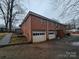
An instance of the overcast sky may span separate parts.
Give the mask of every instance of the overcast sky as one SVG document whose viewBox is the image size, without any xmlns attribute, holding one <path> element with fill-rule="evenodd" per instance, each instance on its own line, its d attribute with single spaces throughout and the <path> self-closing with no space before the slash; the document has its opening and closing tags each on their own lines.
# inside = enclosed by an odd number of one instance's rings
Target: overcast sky
<svg viewBox="0 0 79 59">
<path fill-rule="evenodd" d="M 60 16 L 61 12 L 62 14 L 64 4 L 69 0 L 25 0 L 23 2 L 25 8 L 29 8 L 27 9 L 30 10 L 44 16 L 49 18 L 58 20 L 59 22 L 64 23 L 68 21 L 70 19 L 62 18 Z M 63 3 L 61 2 L 63 1 Z"/>
<path fill-rule="evenodd" d="M 59 21 L 62 23 L 64 23 L 70 19 L 62 18 L 58 15 L 60 15 L 62 13 L 63 9 L 62 3 L 60 3 L 64 0 L 22 0 L 21 4 L 23 7 L 23 8 L 27 9 L 26 12 L 28 11 L 27 10 L 29 11 L 30 10 L 34 12 L 49 18 L 58 20 Z M 25 18 L 26 14 L 27 14 L 28 13 L 25 13 L 23 17 L 20 18 Z M 2 19 L 1 21 L 0 19 L 0 23 L 3 23 Z M 66 1 L 67 1 L 68 0 L 66 0 Z M 58 4 L 58 2 L 59 2 L 59 3 Z M 63 1 L 63 3 L 64 3 L 64 2 Z"/>
<path fill-rule="evenodd" d="M 53 1 L 49 0 L 24 0 L 25 2 L 25 6 L 26 8 L 26 4 L 27 4 L 27 8 L 30 9 L 30 10 L 42 15 L 52 19 L 53 18 L 57 19 L 58 21 L 63 22 L 63 20 L 59 19 L 59 15 L 61 14 L 62 10 L 61 6 L 59 6 L 61 7 L 57 6 L 57 0 L 51 0 Z M 26 3 L 26 2 L 27 2 L 27 3 Z"/>
</svg>

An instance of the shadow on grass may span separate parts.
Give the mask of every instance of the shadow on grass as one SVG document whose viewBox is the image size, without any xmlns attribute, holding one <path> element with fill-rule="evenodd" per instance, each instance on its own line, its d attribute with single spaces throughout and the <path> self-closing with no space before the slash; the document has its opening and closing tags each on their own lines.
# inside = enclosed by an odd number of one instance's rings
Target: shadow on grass
<svg viewBox="0 0 79 59">
<path fill-rule="evenodd" d="M 79 42 L 79 36 L 67 36 L 63 38 L 64 40 L 72 42 Z"/>
</svg>

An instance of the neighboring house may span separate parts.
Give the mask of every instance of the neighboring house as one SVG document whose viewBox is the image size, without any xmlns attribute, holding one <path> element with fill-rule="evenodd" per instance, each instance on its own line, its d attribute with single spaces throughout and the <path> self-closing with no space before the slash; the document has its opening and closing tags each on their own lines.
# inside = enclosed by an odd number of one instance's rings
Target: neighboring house
<svg viewBox="0 0 79 59">
<path fill-rule="evenodd" d="M 26 36 L 27 39 L 31 42 L 40 42 L 53 39 L 57 37 L 58 37 L 62 38 L 64 35 L 65 29 L 65 25 L 62 24 L 50 19 L 40 15 L 30 11 L 29 12 L 20 26 L 22 31 L 23 35 Z"/>
<path fill-rule="evenodd" d="M 74 35 L 79 36 L 79 30 L 77 29 L 72 29 L 70 30 L 66 30 L 66 32 L 72 34 L 70 35 Z"/>
<path fill-rule="evenodd" d="M 22 34 L 21 29 L 22 28 L 17 28 L 13 31 L 18 34 Z"/>
<path fill-rule="evenodd" d="M 6 32 L 6 28 L 2 28 L 4 27 L 0 28 L 0 32 Z"/>
<path fill-rule="evenodd" d="M 6 28 L 5 27 L 3 24 L 0 24 L 0 32 L 6 32 Z"/>
<path fill-rule="evenodd" d="M 12 26 L 12 32 L 17 33 L 17 34 L 21 33 L 21 28 L 18 26 Z"/>
</svg>

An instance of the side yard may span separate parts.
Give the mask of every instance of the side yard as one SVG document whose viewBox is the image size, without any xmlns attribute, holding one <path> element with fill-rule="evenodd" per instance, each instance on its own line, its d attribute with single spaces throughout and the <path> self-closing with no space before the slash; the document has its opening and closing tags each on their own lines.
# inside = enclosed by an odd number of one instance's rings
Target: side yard
<svg viewBox="0 0 79 59">
<path fill-rule="evenodd" d="M 47 41 L 42 43 L 36 44 L 28 44 L 20 45 L 10 46 L 2 48 L 0 48 L 0 59 L 79 59 L 79 47 L 74 47 L 76 46 L 69 45 L 69 43 L 65 43 L 70 39 L 67 39 L 67 37 L 66 37 L 67 41 L 65 39 L 59 40 L 55 40 Z"/>
<path fill-rule="evenodd" d="M 7 34 L 9 33 L 0 33 L 0 40 Z"/>
</svg>

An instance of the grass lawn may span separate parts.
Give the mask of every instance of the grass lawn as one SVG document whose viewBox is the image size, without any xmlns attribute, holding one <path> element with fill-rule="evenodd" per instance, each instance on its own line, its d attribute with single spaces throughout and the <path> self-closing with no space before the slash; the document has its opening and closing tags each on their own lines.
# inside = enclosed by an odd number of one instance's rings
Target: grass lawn
<svg viewBox="0 0 79 59">
<path fill-rule="evenodd" d="M 79 36 L 68 36 L 64 38 L 64 40 L 74 42 L 79 42 Z"/>
<path fill-rule="evenodd" d="M 12 37 L 11 42 L 12 44 L 19 43 L 23 43 L 27 42 L 26 38 L 25 37 L 21 35 L 13 34 Z"/>
<path fill-rule="evenodd" d="M 4 36 L 8 33 L 0 33 L 0 41 Z"/>
</svg>

